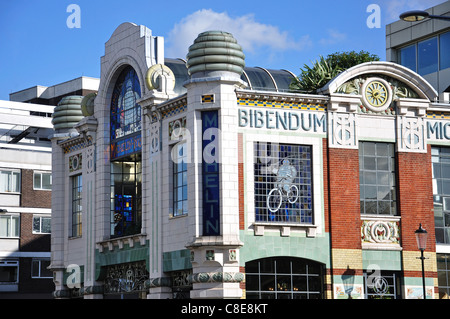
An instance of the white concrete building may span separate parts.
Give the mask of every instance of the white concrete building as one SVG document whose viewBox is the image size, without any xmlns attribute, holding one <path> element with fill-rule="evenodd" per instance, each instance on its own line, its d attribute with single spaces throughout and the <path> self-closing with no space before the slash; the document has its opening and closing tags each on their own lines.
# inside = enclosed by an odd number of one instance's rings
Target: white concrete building
<svg viewBox="0 0 450 319">
<path fill-rule="evenodd" d="M 0 101 L 0 299 L 7 298 L 51 298 L 51 292 L 54 288 L 52 281 L 52 272 L 47 269 L 50 264 L 51 174 L 51 144 L 48 138 L 53 133 L 53 126 L 51 122 L 53 107 L 49 106 L 8 101 Z"/>
</svg>

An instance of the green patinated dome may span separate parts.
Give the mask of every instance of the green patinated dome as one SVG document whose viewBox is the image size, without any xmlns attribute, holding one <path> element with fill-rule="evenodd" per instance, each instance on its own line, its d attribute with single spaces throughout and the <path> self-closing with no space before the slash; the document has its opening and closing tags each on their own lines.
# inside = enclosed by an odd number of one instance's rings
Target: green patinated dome
<svg viewBox="0 0 450 319">
<path fill-rule="evenodd" d="M 72 129 L 83 117 L 81 105 L 83 96 L 75 96 L 69 96 L 62 98 L 54 110 L 52 122 L 54 129 Z"/>
<path fill-rule="evenodd" d="M 240 45 L 238 44 L 236 39 L 230 33 L 221 31 L 209 31 L 198 34 L 200 35 L 194 40 L 194 44 L 189 47 L 189 51 L 187 55 L 187 64 L 188 72 L 191 76 L 195 73 L 209 71 L 227 71 L 236 73 L 241 75 L 245 66 L 245 56 Z"/>
</svg>

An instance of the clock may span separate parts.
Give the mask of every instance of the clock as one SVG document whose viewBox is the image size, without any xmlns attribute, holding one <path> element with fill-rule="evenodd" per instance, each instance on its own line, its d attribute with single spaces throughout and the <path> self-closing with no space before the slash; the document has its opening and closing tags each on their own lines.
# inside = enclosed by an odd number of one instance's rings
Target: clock
<svg viewBox="0 0 450 319">
<path fill-rule="evenodd" d="M 363 84 L 361 90 L 362 99 L 363 105 L 373 112 L 380 112 L 384 111 L 391 105 L 392 99 L 392 91 L 391 87 L 388 82 L 383 79 L 379 78 L 368 78 Z"/>
</svg>

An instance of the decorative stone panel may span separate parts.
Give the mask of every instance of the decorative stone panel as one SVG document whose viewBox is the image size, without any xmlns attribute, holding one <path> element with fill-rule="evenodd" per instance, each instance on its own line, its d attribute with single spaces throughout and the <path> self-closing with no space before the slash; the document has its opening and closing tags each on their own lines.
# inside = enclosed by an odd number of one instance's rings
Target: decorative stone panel
<svg viewBox="0 0 450 319">
<path fill-rule="evenodd" d="M 356 114 L 350 113 L 346 113 L 330 112 L 328 117 L 329 119 L 329 133 L 330 131 L 329 147 L 340 148 L 358 148 L 357 127 L 357 118 Z"/>
<path fill-rule="evenodd" d="M 425 124 L 425 120 L 422 118 L 413 117 L 399 116 L 397 119 L 397 131 L 398 144 L 397 142 L 398 151 L 407 152 L 426 152 Z"/>
<path fill-rule="evenodd" d="M 362 216 L 361 233 L 362 248 L 364 249 L 399 250 L 401 249 L 400 242 L 400 217 L 392 216 L 386 216 L 366 217 Z"/>
</svg>

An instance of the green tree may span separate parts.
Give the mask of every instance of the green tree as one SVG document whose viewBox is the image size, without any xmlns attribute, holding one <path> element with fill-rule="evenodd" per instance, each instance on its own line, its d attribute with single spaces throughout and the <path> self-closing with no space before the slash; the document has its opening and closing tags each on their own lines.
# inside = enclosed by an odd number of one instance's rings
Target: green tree
<svg viewBox="0 0 450 319">
<path fill-rule="evenodd" d="M 301 71 L 300 75 L 293 79 L 292 83 L 290 85 L 291 90 L 304 92 L 308 93 L 312 93 L 324 86 L 333 78 L 343 71 L 353 66 L 366 62 L 375 61 L 379 61 L 379 56 L 363 51 L 357 52 L 353 51 L 347 52 L 337 52 L 329 55 L 325 58 L 321 55 L 319 59 L 312 63 L 312 67 L 305 64 L 300 70 Z"/>
</svg>

